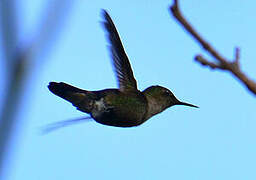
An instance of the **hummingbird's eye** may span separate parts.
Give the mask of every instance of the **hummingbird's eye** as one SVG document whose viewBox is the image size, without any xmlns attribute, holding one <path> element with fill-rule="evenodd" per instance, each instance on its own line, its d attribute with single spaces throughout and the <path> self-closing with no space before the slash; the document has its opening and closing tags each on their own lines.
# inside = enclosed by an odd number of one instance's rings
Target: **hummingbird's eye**
<svg viewBox="0 0 256 180">
<path fill-rule="evenodd" d="M 166 96 L 167 96 L 171 95 L 170 91 L 166 90 L 163 92 Z"/>
</svg>

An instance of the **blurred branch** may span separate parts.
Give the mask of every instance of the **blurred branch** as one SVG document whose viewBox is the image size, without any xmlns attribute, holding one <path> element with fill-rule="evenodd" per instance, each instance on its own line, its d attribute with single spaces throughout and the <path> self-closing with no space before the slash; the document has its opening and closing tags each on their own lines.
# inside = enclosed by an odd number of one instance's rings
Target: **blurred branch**
<svg viewBox="0 0 256 180">
<path fill-rule="evenodd" d="M 20 100 L 24 92 L 24 88 L 26 85 L 28 76 L 35 67 L 30 63 L 35 63 L 35 54 L 41 53 L 49 48 L 53 38 L 56 38 L 56 35 L 64 20 L 72 6 L 71 5 L 75 1 L 63 0 L 48 1 L 45 11 L 45 16 L 41 20 L 41 25 L 39 28 L 38 32 L 32 42 L 26 47 L 19 47 L 17 39 L 18 29 L 16 26 L 16 16 L 15 12 L 16 4 L 14 0 L 2 0 L 0 3 L 1 12 L 0 10 L 1 22 L 3 48 L 2 52 L 4 52 L 5 56 L 4 58 L 6 62 L 7 75 L 8 79 L 6 85 L 6 95 L 3 99 L 3 107 L 1 111 L 0 118 L 0 180 L 2 177 L 4 166 L 4 160 L 7 152 L 10 139 L 13 131 L 13 127 L 18 123 L 19 118 L 16 117 L 19 107 Z"/>
<path fill-rule="evenodd" d="M 229 60 L 225 58 L 216 50 L 204 39 L 199 35 L 199 34 L 192 26 L 184 17 L 181 12 L 179 6 L 179 2 L 178 0 L 174 0 L 174 2 L 172 6 L 170 6 L 170 10 L 175 19 L 179 22 L 188 33 L 201 45 L 203 49 L 209 53 L 215 60 L 216 61 L 215 63 L 211 62 L 205 58 L 201 55 L 199 55 L 195 56 L 195 60 L 201 64 L 202 65 L 207 66 L 213 69 L 217 69 L 229 71 L 230 72 L 245 85 L 248 89 L 250 91 L 255 95 L 256 95 L 256 82 L 255 82 L 244 74 L 241 70 L 239 62 L 240 55 L 240 51 L 239 48 L 235 48 L 235 56 L 234 60 L 230 62 Z"/>
<path fill-rule="evenodd" d="M 17 111 L 21 97 L 23 87 L 24 79 L 26 71 L 24 70 L 25 66 L 25 59 L 17 59 L 21 58 L 18 52 L 17 53 L 16 59 L 12 67 L 14 72 L 9 75 L 9 76 L 7 88 L 7 92 L 6 97 L 5 97 L 2 111 L 0 115 L 1 122 L 0 127 L 0 148 L 0 177 L 2 177 L 2 173 L 4 164 L 4 159 L 6 154 L 8 143 L 11 137 L 11 133 L 14 125 L 16 121 L 16 117 Z"/>
<path fill-rule="evenodd" d="M 15 46 L 17 41 L 17 31 L 16 33 L 17 26 L 16 26 L 15 1 L 13 0 L 3 0 L 0 5 L 1 9 L 1 27 L 3 47 L 2 51 L 5 56 L 4 59 L 5 61 L 6 75 L 9 79 L 6 82 L 6 92 L 7 90 L 6 96 L 2 98 L 3 100 L 3 108 L 0 117 L 0 148 L 0 177 L 2 177 L 3 165 L 4 157 L 6 149 L 7 143 L 10 137 L 10 128 L 11 130 L 15 120 L 14 118 L 15 114 L 14 109 L 16 109 L 20 90 L 19 82 L 21 82 L 23 78 L 22 72 L 20 68 L 20 62 L 17 58 L 16 53 L 14 53 Z"/>
<path fill-rule="evenodd" d="M 56 1 L 49 0 L 49 3 L 46 5 L 44 13 L 44 17 L 42 17 L 40 27 L 39 27 L 36 35 L 34 40 L 31 42 L 29 47 L 26 49 L 30 51 L 29 55 L 30 54 L 32 54 L 36 52 L 40 52 L 41 53 L 45 51 L 49 52 L 52 43 L 53 43 L 56 37 L 60 34 L 61 30 L 61 28 L 63 25 L 64 20 L 68 18 L 70 12 L 73 4 L 76 1 L 64 0 L 54 0 Z"/>
<path fill-rule="evenodd" d="M 0 10 L 1 26 L 3 50 L 5 57 L 5 63 L 7 70 L 11 72 L 13 70 L 11 69 L 7 69 L 15 66 L 11 63 L 13 63 L 14 55 L 14 48 L 16 44 L 15 44 L 17 40 L 17 34 L 16 30 L 17 28 L 17 24 L 15 10 L 15 0 L 3 0 L 1 1 L 0 2 Z"/>
</svg>

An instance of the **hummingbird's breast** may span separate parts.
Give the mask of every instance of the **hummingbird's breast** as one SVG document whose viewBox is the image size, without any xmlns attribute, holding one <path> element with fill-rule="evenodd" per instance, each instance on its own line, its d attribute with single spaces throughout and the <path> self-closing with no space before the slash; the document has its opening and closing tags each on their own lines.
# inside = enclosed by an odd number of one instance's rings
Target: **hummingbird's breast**
<svg viewBox="0 0 256 180">
<path fill-rule="evenodd" d="M 143 123 L 145 119 L 147 112 L 147 101 L 145 97 L 141 92 L 123 93 L 116 89 L 108 89 L 98 92 L 101 98 L 94 102 L 94 107 L 91 112 L 91 116 L 98 122 L 102 124 L 107 125 L 121 127 L 128 127 L 137 126 Z"/>
</svg>

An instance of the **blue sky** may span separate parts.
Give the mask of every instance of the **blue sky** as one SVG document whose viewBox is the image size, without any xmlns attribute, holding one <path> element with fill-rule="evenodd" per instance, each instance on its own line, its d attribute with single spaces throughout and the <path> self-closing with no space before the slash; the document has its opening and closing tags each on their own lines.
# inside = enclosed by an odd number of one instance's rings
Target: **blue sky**
<svg viewBox="0 0 256 180">
<path fill-rule="evenodd" d="M 168 8 L 172 1 L 159 1 L 141 0 L 119 1 L 115 0 L 103 1 L 74 1 L 67 12 L 66 19 L 47 50 L 34 55 L 35 61 L 35 67 L 29 78 L 29 84 L 23 97 L 22 108 L 17 113 L 18 121 L 6 161 L 6 171 L 3 179 L 12 180 L 27 180 L 114 179 L 152 180 L 159 179 L 192 180 L 224 180 L 228 179 L 237 180 L 252 180 L 256 178 L 255 169 L 256 155 L 255 132 L 256 124 L 255 113 L 256 99 L 234 78 L 228 72 L 212 71 L 199 65 L 192 60 L 197 53 L 207 55 L 191 37 L 177 23 L 169 13 Z M 47 86 L 50 81 L 62 81 L 87 90 L 97 90 L 118 87 L 113 73 L 104 31 L 100 24 L 102 8 L 108 10 L 118 30 L 132 66 L 140 91 L 152 85 L 160 85 L 169 88 L 180 100 L 200 106 L 200 109 L 179 106 L 168 109 L 160 114 L 155 116 L 139 127 L 131 128 L 120 128 L 104 126 L 93 121 L 87 123 L 71 126 L 43 136 L 38 133 L 40 127 L 53 122 L 79 117 L 84 115 L 67 102 L 50 93 Z M 255 2 L 251 1 L 244 3 L 238 0 L 222 1 L 206 1 L 200 0 L 188 1 L 182 0 L 180 4 L 183 13 L 202 35 L 227 58 L 233 59 L 235 45 L 241 47 L 241 67 L 251 77 L 256 77 L 255 44 Z M 26 44 L 38 30 L 39 20 L 43 13 L 42 8 L 46 1 L 25 0 L 18 5 L 19 26 L 20 30 L 19 37 L 21 44 Z"/>
</svg>

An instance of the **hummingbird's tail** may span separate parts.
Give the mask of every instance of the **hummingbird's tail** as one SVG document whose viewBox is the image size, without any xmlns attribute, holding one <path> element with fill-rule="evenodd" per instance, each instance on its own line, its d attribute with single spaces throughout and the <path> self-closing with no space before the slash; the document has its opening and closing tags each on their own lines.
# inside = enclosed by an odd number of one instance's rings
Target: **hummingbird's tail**
<svg viewBox="0 0 256 180">
<path fill-rule="evenodd" d="M 54 94 L 68 101 L 73 103 L 74 101 L 78 101 L 79 99 L 79 93 L 81 97 L 81 95 L 86 93 L 88 91 L 83 90 L 67 84 L 62 82 L 59 83 L 55 82 L 50 82 L 48 86 L 49 90 Z"/>
<path fill-rule="evenodd" d="M 86 113 L 90 113 L 92 109 L 93 102 L 96 97 L 95 93 L 94 93 L 90 91 L 83 90 L 67 84 L 62 82 L 59 83 L 55 82 L 50 82 L 48 86 L 49 90 L 54 94 L 72 103 L 77 109 Z"/>
</svg>

